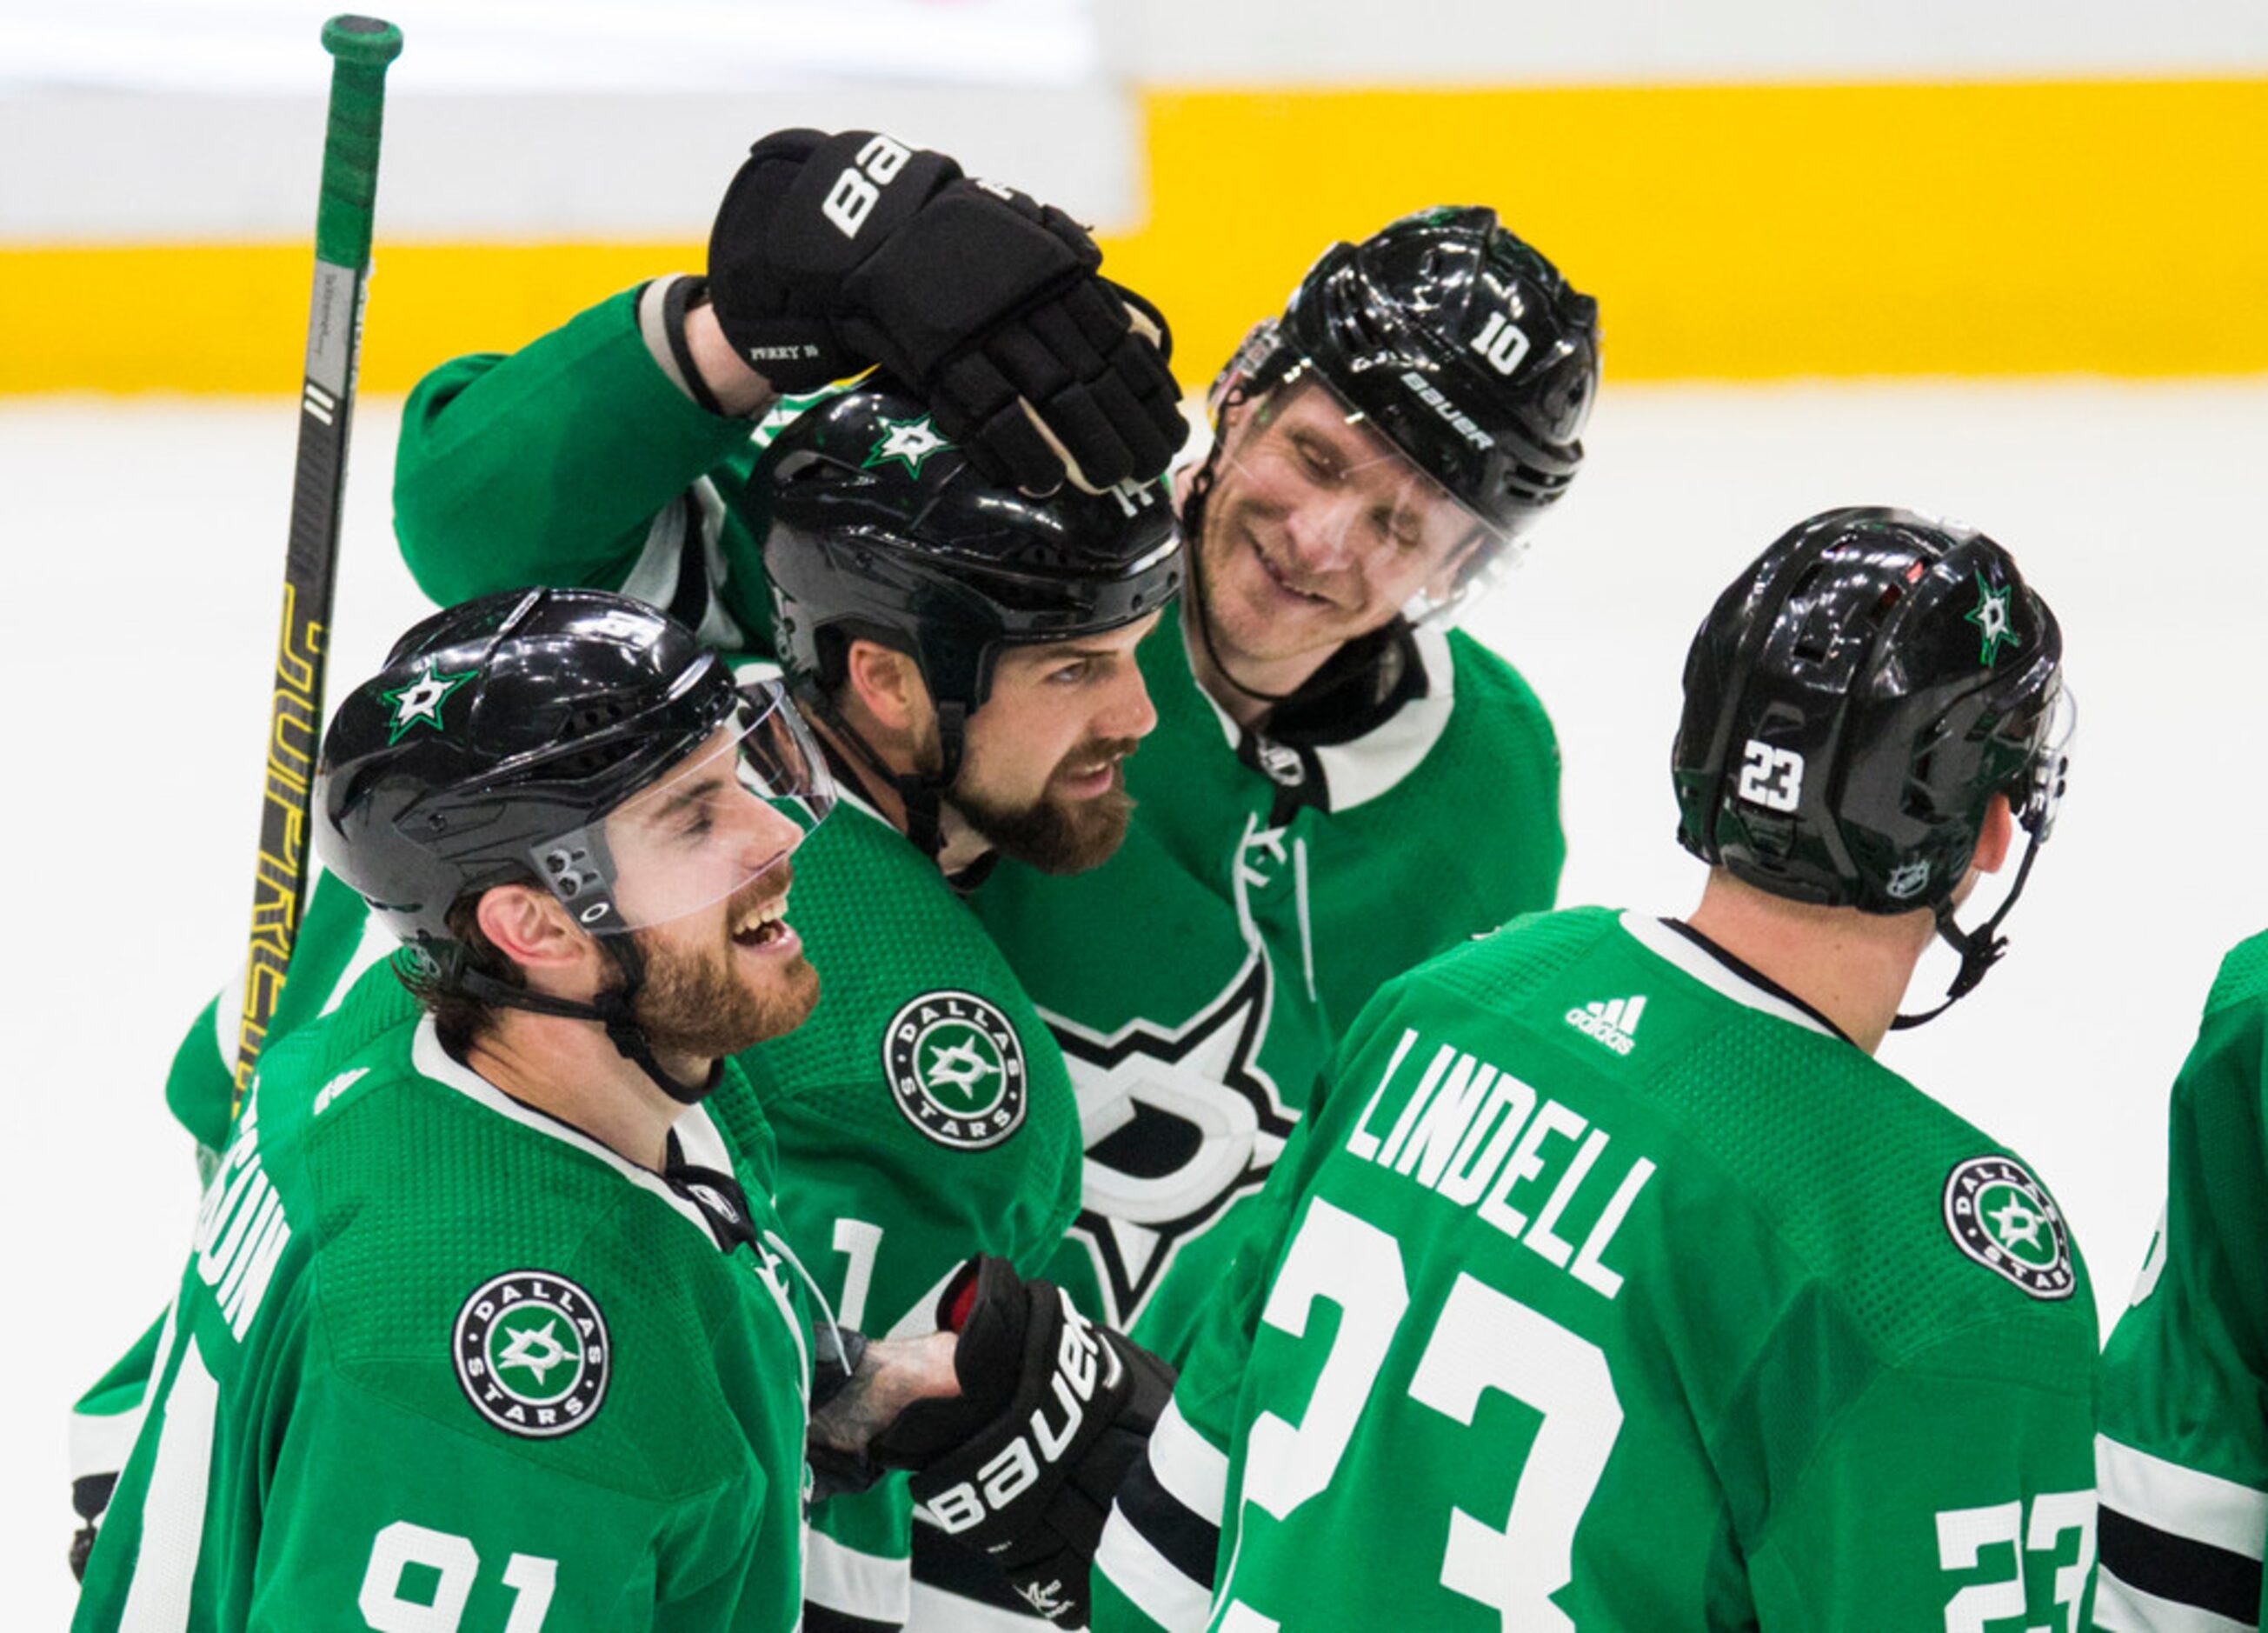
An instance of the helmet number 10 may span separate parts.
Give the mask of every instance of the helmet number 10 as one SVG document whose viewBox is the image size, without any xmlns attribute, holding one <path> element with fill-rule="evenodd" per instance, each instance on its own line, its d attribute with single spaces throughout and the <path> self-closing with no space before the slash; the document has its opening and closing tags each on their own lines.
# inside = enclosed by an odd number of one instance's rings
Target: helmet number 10
<svg viewBox="0 0 2268 1633">
<path fill-rule="evenodd" d="M 1471 349 L 1482 354 L 1500 374 L 1510 375 L 1518 366 L 1531 349 L 1531 342 L 1525 333 L 1501 312 L 1491 312 L 1482 330 L 1470 342 Z"/>
</svg>

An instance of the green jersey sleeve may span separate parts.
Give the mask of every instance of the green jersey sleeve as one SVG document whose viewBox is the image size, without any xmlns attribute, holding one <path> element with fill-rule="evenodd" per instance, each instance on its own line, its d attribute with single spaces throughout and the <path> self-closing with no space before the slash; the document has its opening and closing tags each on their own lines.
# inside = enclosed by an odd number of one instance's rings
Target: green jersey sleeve
<svg viewBox="0 0 2268 1633">
<path fill-rule="evenodd" d="M 2268 1233 L 2268 1112 L 2264 1105 L 2264 1068 L 2268 1068 L 2268 935 L 2244 942 L 2225 958 L 2194 1044 L 2171 1092 L 2167 1210 L 2133 1295 L 2102 1355 L 2097 1450 L 2102 1561 L 2096 1624 L 2117 1631 L 2255 1625 L 2262 1613 L 2264 1543 L 2268 1543 L 2268 1415 L 2261 1405 L 2268 1380 L 2268 1281 L 2253 1267 Z"/>
<path fill-rule="evenodd" d="M 2093 1466 L 2074 1425 L 2086 1422 L 2093 1405 L 2087 1378 L 2042 1349 L 2028 1321 L 2021 1319 L 1970 1326 L 1918 1356 L 1881 1369 L 1824 1433 L 1788 1497 L 1775 1502 L 1760 1541 L 1749 1550 L 1746 1592 L 1727 1594 L 1762 1628 L 1856 1633 L 1887 1627 L 2035 1627 L 2083 1629 L 2096 1551 Z"/>
<path fill-rule="evenodd" d="M 477 353 L 444 365 L 418 383 L 404 409 L 394 478 L 395 528 L 405 560 L 422 589 L 443 604 L 523 584 L 620 585 L 644 549 L 657 516 L 676 504 L 697 478 L 733 461 L 749 444 L 749 423 L 711 415 L 691 402 L 658 366 L 639 331 L 636 289 L 608 299 L 509 356 Z"/>
</svg>

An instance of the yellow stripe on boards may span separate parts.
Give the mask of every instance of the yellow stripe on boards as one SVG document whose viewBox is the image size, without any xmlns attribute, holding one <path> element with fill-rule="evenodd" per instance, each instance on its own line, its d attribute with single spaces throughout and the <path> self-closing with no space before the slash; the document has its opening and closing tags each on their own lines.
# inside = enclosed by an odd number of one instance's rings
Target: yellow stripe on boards
<svg viewBox="0 0 2268 1633">
<path fill-rule="evenodd" d="M 1147 216 L 1106 240 L 1108 270 L 1157 298 L 1174 324 L 1183 383 L 1200 388 L 1253 320 L 1273 312 L 1320 248 L 1431 203 L 1487 201 L 1601 299 L 1611 379 L 2091 373 L 2144 376 L 2268 371 L 2268 79 L 2142 82 L 1437 90 L 1159 89 L 1145 93 Z M 120 388 L 291 393 L 298 384 L 311 264 L 305 245 L 0 247 L 0 392 Z M 605 295 L 656 272 L 699 267 L 701 239 L 648 244 L 411 244 L 385 239 L 383 198 L 363 377 L 367 389 L 398 392 L 457 352 L 513 348 Z"/>
<path fill-rule="evenodd" d="M 2140 376 L 2268 369 L 2268 80 L 2228 81 L 1536 90 L 1160 92 L 1148 100 L 1151 218 L 1115 263 L 1174 317 L 1190 384 L 1231 350 L 1252 318 L 1275 308 L 1324 244 L 1433 203 L 1489 203 L 1600 300 L 1609 379 L 2098 372 Z"/>
</svg>

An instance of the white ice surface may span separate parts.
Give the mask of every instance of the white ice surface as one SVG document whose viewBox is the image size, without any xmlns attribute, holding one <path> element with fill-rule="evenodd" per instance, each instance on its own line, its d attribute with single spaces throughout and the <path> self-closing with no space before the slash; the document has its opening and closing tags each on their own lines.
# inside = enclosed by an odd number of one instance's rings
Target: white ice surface
<svg viewBox="0 0 2268 1633">
<path fill-rule="evenodd" d="M 1676 847 L 1666 765 L 1686 640 L 1717 590 L 1788 522 L 1830 504 L 1892 501 L 1966 517 L 2009 544 L 2063 618 L 2081 719 L 2069 802 L 2011 927 L 2014 950 L 1977 995 L 1919 1034 L 1892 1040 L 1884 1059 L 2028 1155 L 2058 1193 L 2091 1260 L 2106 1327 L 2124 1303 L 2161 1201 L 2164 1099 L 2221 951 L 2268 920 L 2268 878 L 2247 825 L 2262 809 L 2259 610 L 2268 601 L 2260 503 L 2268 381 L 2180 386 L 1958 384 L 1609 389 L 1592 430 L 1590 467 L 1523 568 L 1470 623 L 1519 662 L 1550 705 L 1563 741 L 1571 852 L 1564 899 L 1683 911 L 1700 874 Z M 4 831 L 16 928 L 5 965 L 19 1060 L 8 1088 L 24 1135 L 0 1202 L 7 1429 L 0 1456 L 0 1577 L 11 1628 L 60 1628 L 69 1615 L 64 1410 L 161 1306 L 175 1279 L 195 1190 L 185 1139 L 166 1117 L 158 1089 L 181 1030 L 241 954 L 295 425 L 291 403 L 86 398 L 0 402 L 0 543 L 23 582 L 6 622 L 13 720 Z M 387 497 L 398 402 L 364 403 L 355 444 L 333 675 L 364 674 L 423 606 L 389 543 Z"/>
</svg>

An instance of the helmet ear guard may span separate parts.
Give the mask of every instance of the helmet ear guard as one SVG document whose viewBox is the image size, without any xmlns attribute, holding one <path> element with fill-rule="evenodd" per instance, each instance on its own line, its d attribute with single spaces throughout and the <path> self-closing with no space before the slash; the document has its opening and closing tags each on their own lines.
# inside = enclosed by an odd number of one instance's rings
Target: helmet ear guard
<svg viewBox="0 0 2268 1633">
<path fill-rule="evenodd" d="M 2006 947 L 1997 930 L 2028 878 L 2032 856 L 2051 829 L 2066 770 L 2069 709 L 2061 683 L 2061 638 L 2053 615 L 1998 543 L 1972 529 L 1896 509 L 1856 507 L 1821 514 L 1788 532 L 1721 596 L 1697 633 L 1685 669 L 1685 706 L 1672 760 L 1683 846 L 1759 890 L 1790 899 L 1886 915 L 1927 909 L 1963 962 L 1947 1003 L 1971 990 Z M 1979 929 L 1962 931 L 1953 913 L 1994 797 L 2006 796 L 2028 840 L 2009 897 Z"/>
</svg>

